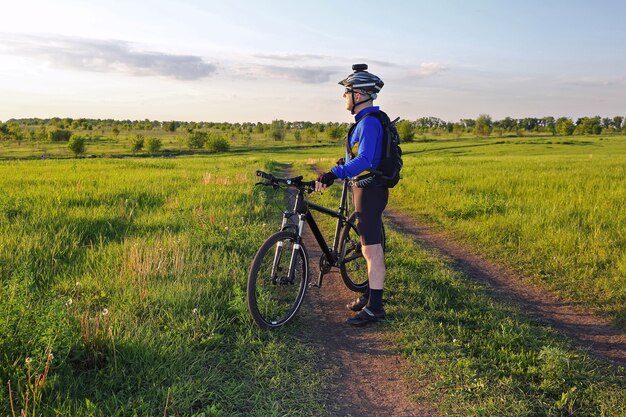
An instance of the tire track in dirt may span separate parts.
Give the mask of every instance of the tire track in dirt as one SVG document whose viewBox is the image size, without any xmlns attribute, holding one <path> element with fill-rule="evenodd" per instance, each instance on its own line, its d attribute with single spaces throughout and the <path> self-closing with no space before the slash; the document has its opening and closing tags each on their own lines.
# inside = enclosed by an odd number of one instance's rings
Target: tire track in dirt
<svg viewBox="0 0 626 417">
<path fill-rule="evenodd" d="M 565 301 L 531 283 L 508 268 L 482 258 L 443 232 L 437 232 L 396 210 L 388 209 L 385 212 L 386 221 L 402 232 L 410 236 L 420 245 L 443 255 L 450 260 L 453 267 L 471 278 L 489 285 L 496 297 L 516 303 L 524 312 L 547 324 L 568 337 L 594 357 L 607 360 L 617 365 L 626 366 L 626 330 L 615 327 L 607 320 L 583 309 L 577 307 L 571 302 Z"/>
<path fill-rule="evenodd" d="M 427 386 L 410 386 L 401 375 L 408 365 L 406 360 L 399 355 L 389 332 L 379 322 L 360 328 L 355 328 L 343 322 L 354 313 L 346 308 L 346 304 L 358 296 L 344 285 L 340 272 L 334 267 L 331 272 L 325 275 L 321 288 L 313 287 L 308 289 L 298 317 L 303 327 L 299 336 L 315 348 L 319 356 L 318 366 L 322 372 L 329 376 L 328 387 L 324 401 L 328 415 L 334 417 L 427 417 L 438 416 L 435 405 L 428 403 L 419 403 L 411 398 Z M 304 243 L 309 256 L 309 282 L 317 282 L 319 271 L 319 260 L 322 252 L 307 224 L 303 233 Z M 294 175 L 288 168 L 287 175 Z"/>
<path fill-rule="evenodd" d="M 377 323 L 361 328 L 356 328 L 343 323 L 352 313 L 344 306 L 358 295 L 346 288 L 338 271 L 325 275 L 321 288 L 310 288 L 307 293 L 303 307 L 300 313 L 303 328 L 301 337 L 316 347 L 320 354 L 320 365 L 323 371 L 330 375 L 329 389 L 325 401 L 329 416 L 345 417 L 349 416 L 412 417 L 436 416 L 435 406 L 431 404 L 419 403 L 409 398 L 424 387 L 411 386 L 401 377 L 402 371 L 407 365 L 406 360 L 396 353 L 396 348 L 387 330 Z M 304 233 L 305 244 L 309 253 L 311 280 L 316 282 L 319 271 L 318 260 L 322 253 L 307 226 Z"/>
</svg>

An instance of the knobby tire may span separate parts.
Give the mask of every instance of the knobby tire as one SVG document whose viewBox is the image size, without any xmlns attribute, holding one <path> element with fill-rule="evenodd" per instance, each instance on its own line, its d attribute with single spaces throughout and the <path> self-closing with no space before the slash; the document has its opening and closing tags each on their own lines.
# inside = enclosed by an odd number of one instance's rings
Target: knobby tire
<svg viewBox="0 0 626 417">
<path fill-rule="evenodd" d="M 306 290 L 308 282 L 308 257 L 305 247 L 301 244 L 299 248 L 295 250 L 295 269 L 292 279 L 288 277 L 289 267 L 297 237 L 296 233 L 288 230 L 284 230 L 276 233 L 269 237 L 258 250 L 251 267 L 248 278 L 247 289 L 247 305 L 253 319 L 261 328 L 268 329 L 280 327 L 293 319 L 301 306 Z"/>
</svg>

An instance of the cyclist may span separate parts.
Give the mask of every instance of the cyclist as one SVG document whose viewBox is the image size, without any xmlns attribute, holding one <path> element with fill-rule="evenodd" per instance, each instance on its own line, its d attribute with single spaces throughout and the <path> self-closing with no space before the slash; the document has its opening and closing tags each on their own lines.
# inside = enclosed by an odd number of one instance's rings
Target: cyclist
<svg viewBox="0 0 626 417">
<path fill-rule="evenodd" d="M 388 188 L 380 183 L 368 170 L 377 168 L 382 156 L 383 128 L 377 117 L 365 117 L 370 113 L 380 112 L 379 106 L 374 106 L 373 101 L 384 84 L 380 78 L 368 72 L 366 64 L 356 64 L 352 67 L 354 72 L 338 83 L 346 88 L 343 95 L 346 101 L 346 109 L 355 115 L 355 122 L 348 135 L 347 152 L 345 160 L 341 159 L 330 171 L 319 174 L 316 184 L 316 191 L 320 191 L 333 184 L 335 179 L 352 178 L 358 186 L 352 188 L 355 208 L 359 217 L 358 227 L 362 245 L 362 252 L 367 264 L 369 289 L 356 300 L 348 304 L 346 308 L 358 312 L 345 322 L 351 325 L 362 326 L 385 317 L 382 298 L 385 276 L 384 252 L 382 246 L 382 213 L 388 201 Z"/>
</svg>

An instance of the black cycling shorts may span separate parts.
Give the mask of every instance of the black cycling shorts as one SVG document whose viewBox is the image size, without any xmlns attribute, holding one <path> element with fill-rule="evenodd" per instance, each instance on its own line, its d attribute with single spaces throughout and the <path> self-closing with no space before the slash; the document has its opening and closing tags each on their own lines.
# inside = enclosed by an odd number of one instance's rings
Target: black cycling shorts
<svg viewBox="0 0 626 417">
<path fill-rule="evenodd" d="M 382 214 L 388 202 L 389 191 L 387 187 L 365 187 L 367 188 L 352 187 L 355 209 L 358 214 L 358 222 L 357 227 L 359 232 L 362 245 L 373 245 L 382 243 Z"/>
</svg>

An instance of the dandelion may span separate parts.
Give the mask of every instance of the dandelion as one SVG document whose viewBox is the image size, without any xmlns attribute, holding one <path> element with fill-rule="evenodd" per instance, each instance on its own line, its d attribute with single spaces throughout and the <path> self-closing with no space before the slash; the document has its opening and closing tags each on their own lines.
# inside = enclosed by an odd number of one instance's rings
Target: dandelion
<svg viewBox="0 0 626 417">
<path fill-rule="evenodd" d="M 104 316 L 108 315 L 109 311 L 107 308 L 104 308 L 102 312 L 103 317 Z"/>
<path fill-rule="evenodd" d="M 32 361 L 33 360 L 29 357 L 28 356 L 25 360 L 25 363 L 28 365 L 30 365 Z"/>
<path fill-rule="evenodd" d="M 230 230 L 229 229 L 229 227 L 227 226 L 223 229 L 226 231 Z"/>
<path fill-rule="evenodd" d="M 80 287 L 81 286 L 80 282 L 77 281 L 75 284 L 76 287 Z"/>
<path fill-rule="evenodd" d="M 196 308 L 195 307 L 192 311 L 193 314 L 196 315 L 198 314 L 198 309 Z"/>
</svg>

